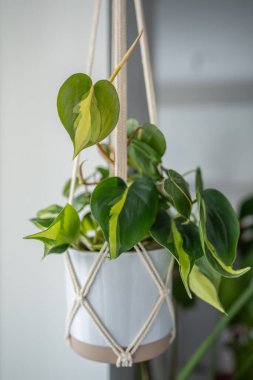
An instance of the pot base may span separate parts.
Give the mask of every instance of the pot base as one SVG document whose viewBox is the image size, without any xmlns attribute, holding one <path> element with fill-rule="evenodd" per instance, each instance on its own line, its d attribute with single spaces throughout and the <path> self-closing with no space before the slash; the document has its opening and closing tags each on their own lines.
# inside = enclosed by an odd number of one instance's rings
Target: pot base
<svg viewBox="0 0 253 380">
<path fill-rule="evenodd" d="M 69 341 L 71 348 L 80 356 L 90 360 L 112 364 L 115 364 L 117 360 L 117 357 L 110 347 L 104 347 L 88 344 L 80 341 L 70 336 Z M 133 356 L 133 362 L 136 363 L 146 361 L 151 359 L 161 354 L 169 347 L 171 338 L 171 334 L 168 334 L 163 338 L 157 341 L 148 344 L 142 345 L 136 351 Z"/>
</svg>

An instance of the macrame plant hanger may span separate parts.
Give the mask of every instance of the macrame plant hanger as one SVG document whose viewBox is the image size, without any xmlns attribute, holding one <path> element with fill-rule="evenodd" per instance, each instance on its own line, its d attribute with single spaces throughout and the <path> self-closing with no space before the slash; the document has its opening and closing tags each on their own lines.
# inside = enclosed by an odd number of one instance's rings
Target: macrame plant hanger
<svg viewBox="0 0 253 380">
<path fill-rule="evenodd" d="M 114 354 L 116 365 L 126 367 L 131 366 L 135 358 L 135 354 L 149 330 L 157 316 L 163 303 L 166 302 L 171 322 L 170 342 L 172 342 L 175 336 L 175 317 L 169 289 L 168 289 L 172 273 L 173 265 L 173 258 L 170 262 L 165 280 L 162 279 L 148 253 L 142 244 L 138 243 L 134 248 L 136 252 L 139 256 L 155 284 L 158 291 L 157 299 L 151 311 L 142 327 L 128 347 L 121 347 L 96 313 L 89 302 L 88 298 L 89 292 L 96 278 L 99 274 L 100 269 L 107 257 L 109 252 L 109 247 L 106 241 L 98 254 L 97 254 L 93 264 L 87 276 L 83 281 L 83 286 L 79 281 L 69 252 L 65 252 L 65 263 L 71 279 L 75 296 L 75 300 L 67 318 L 66 329 L 66 338 L 72 346 L 71 327 L 78 310 L 82 308 L 87 312 L 98 330 Z M 126 69 L 124 66 L 113 81 L 118 93 L 120 102 L 120 112 L 118 124 L 113 133 L 112 138 L 112 144 L 114 152 L 114 167 L 113 174 L 120 177 L 126 181 L 127 177 L 127 135 L 126 131 L 127 107 Z M 143 29 L 143 34 L 140 40 L 140 45 L 146 92 L 150 122 L 156 124 L 157 119 L 156 114 L 156 106 L 152 74 L 142 4 L 141 0 L 134 0 L 138 30 L 140 34 Z M 126 0 L 112 0 L 112 63 L 115 68 L 126 52 Z M 94 13 L 86 71 L 87 75 L 91 75 L 93 63 L 101 0 L 95 0 Z M 72 204 L 79 163 L 79 155 L 74 159 L 69 199 L 69 203 Z"/>
</svg>

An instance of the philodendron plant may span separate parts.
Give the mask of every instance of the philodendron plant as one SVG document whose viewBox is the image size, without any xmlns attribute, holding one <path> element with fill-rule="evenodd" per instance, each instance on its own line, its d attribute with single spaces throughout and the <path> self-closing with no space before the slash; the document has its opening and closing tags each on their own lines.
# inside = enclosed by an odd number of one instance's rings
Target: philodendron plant
<svg viewBox="0 0 253 380">
<path fill-rule="evenodd" d="M 236 270 L 232 267 L 236 257 L 236 250 L 239 234 L 239 224 L 234 210 L 224 195 L 216 189 L 204 189 L 200 168 L 195 169 L 195 189 L 191 190 L 185 177 L 174 170 L 166 168 L 161 161 L 166 149 L 166 143 L 163 133 L 154 125 L 149 123 L 141 125 L 135 120 L 129 120 L 127 124 L 128 146 L 128 172 L 127 183 L 118 177 L 109 177 L 109 166 L 114 164 L 112 150 L 109 143 L 99 143 L 106 138 L 116 126 L 120 107 L 117 93 L 112 83 L 113 76 L 108 80 L 102 80 L 94 84 L 89 76 L 80 73 L 73 75 L 64 82 L 59 91 L 57 102 L 59 116 L 73 143 L 75 156 L 88 147 L 96 145 L 108 164 L 103 167 L 97 167 L 92 175 L 88 177 L 83 176 L 83 163 L 80 164 L 75 186 L 75 192 L 72 205 L 67 203 L 65 207 L 54 204 L 37 212 L 36 218 L 30 219 L 41 231 L 25 238 L 40 240 L 44 245 L 44 256 L 55 253 L 61 254 L 71 247 L 79 251 L 99 251 L 106 240 L 109 245 L 111 259 L 117 259 L 123 252 L 127 252 L 140 242 L 148 249 L 163 247 L 175 257 L 185 289 L 190 298 L 192 292 L 221 311 L 224 311 L 218 297 L 218 293 L 221 277 L 239 277 L 251 268 Z M 64 187 L 63 193 L 68 199 L 70 190 L 70 179 Z"/>
</svg>

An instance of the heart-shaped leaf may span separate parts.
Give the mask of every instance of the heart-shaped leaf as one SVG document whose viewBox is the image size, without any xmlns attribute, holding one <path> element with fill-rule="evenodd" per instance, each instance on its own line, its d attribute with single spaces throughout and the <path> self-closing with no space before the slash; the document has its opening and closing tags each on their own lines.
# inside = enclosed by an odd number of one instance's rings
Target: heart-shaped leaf
<svg viewBox="0 0 253 380">
<path fill-rule="evenodd" d="M 160 209 L 157 214 L 156 220 L 150 231 L 153 238 L 161 245 L 167 248 L 174 256 L 179 264 L 179 268 L 181 277 L 188 295 L 191 297 L 191 294 L 189 286 L 189 275 L 196 260 L 198 260 L 203 254 L 197 226 L 193 223 L 181 217 L 178 217 L 172 220 L 166 211 L 162 209 Z"/>
<path fill-rule="evenodd" d="M 173 238 L 171 232 L 171 218 L 170 216 L 165 209 L 161 208 L 160 207 L 157 213 L 155 221 L 150 230 L 151 235 L 156 242 L 160 245 L 166 248 L 178 259 L 178 257 L 175 253 Z"/>
<path fill-rule="evenodd" d="M 128 148 L 128 160 L 130 165 L 132 166 L 142 174 L 147 175 L 153 178 L 161 178 L 157 167 L 161 163 L 161 159 L 166 149 L 166 142 L 164 136 L 160 130 L 155 126 L 151 124 L 144 124 L 143 126 L 139 126 L 137 121 L 131 120 L 128 123 L 128 134 L 130 141 Z"/>
<path fill-rule="evenodd" d="M 235 259 L 238 240 L 240 231 L 237 216 L 229 202 L 224 195 L 217 190 L 213 189 L 207 189 L 198 194 L 198 203 L 200 219 L 200 224 L 199 229 L 202 246 L 208 260 L 215 270 L 219 272 L 221 275 L 229 277 L 238 277 L 246 272 L 251 268 L 246 268 L 238 270 L 233 270 L 232 265 Z"/>
<path fill-rule="evenodd" d="M 189 284 L 189 276 L 196 260 L 200 258 L 203 254 L 198 232 L 197 226 L 192 222 L 188 222 L 183 218 L 180 217 L 175 219 L 172 223 L 172 231 L 174 243 L 175 251 L 178 258 L 179 268 L 181 277 L 186 290 L 189 297 L 191 298 L 191 294 Z"/>
<path fill-rule="evenodd" d="M 189 277 L 189 282 L 190 288 L 194 294 L 220 311 L 225 312 L 218 295 L 219 291 L 221 276 L 215 271 L 212 268 L 204 256 L 197 261 L 193 267 Z"/>
<path fill-rule="evenodd" d="M 80 232 L 80 221 L 77 213 L 75 209 L 71 205 L 67 204 L 64 208 L 49 227 L 45 230 L 41 232 L 31 235 L 24 237 L 27 239 L 35 239 L 43 242 L 45 246 L 44 256 L 53 253 L 61 253 L 65 251 L 72 243 L 78 239 Z"/>
<path fill-rule="evenodd" d="M 180 174 L 173 170 L 168 170 L 168 179 L 166 179 L 164 184 L 164 188 L 170 199 L 173 205 L 180 214 L 185 217 L 189 218 L 191 211 L 192 206 L 192 202 L 188 184 Z"/>
<path fill-rule="evenodd" d="M 123 180 L 117 177 L 113 177 L 103 181 L 97 186 L 93 192 L 91 200 L 91 208 L 93 215 L 100 225 L 107 241 L 109 242 L 111 258 L 115 258 L 124 252 L 130 249 L 147 235 L 151 227 L 154 222 L 158 204 L 158 194 L 155 186 L 149 178 L 143 178 L 138 180 L 128 187 Z"/>
<path fill-rule="evenodd" d="M 93 145 L 101 141 L 108 136 L 117 124 L 119 112 L 119 101 L 117 93 L 113 85 L 108 80 L 100 80 L 94 86 L 90 77 L 84 74 L 79 73 L 73 75 L 66 80 L 61 87 L 58 94 L 57 103 L 58 113 L 63 125 L 69 134 L 74 146 L 74 157 L 85 148 Z"/>
</svg>

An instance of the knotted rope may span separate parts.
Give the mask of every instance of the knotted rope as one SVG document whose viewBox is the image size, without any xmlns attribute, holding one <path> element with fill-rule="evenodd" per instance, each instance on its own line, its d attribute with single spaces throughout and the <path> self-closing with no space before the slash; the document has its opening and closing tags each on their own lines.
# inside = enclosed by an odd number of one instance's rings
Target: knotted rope
<svg viewBox="0 0 253 380">
<path fill-rule="evenodd" d="M 88 301 L 88 294 L 105 259 L 107 258 L 109 251 L 108 243 L 106 242 L 101 249 L 94 262 L 83 285 L 81 285 L 72 262 L 70 253 L 67 251 L 65 255 L 65 262 L 72 282 L 75 298 L 67 319 L 66 328 L 66 339 L 70 342 L 70 334 L 72 325 L 75 317 L 80 308 L 83 308 L 88 314 L 107 343 L 111 348 L 117 357 L 116 363 L 117 367 L 123 366 L 124 367 L 132 366 L 134 353 L 136 352 L 156 318 L 161 308 L 162 304 L 166 301 L 172 325 L 171 327 L 170 342 L 175 338 L 175 319 L 169 286 L 173 268 L 173 258 L 171 258 L 166 275 L 165 281 L 163 281 L 148 253 L 140 242 L 134 247 L 158 289 L 158 297 L 150 313 L 142 327 L 128 347 L 124 349 L 120 346 L 98 316 Z M 115 174 L 126 180 L 127 172 L 127 148 L 126 125 L 127 112 L 126 103 L 126 69 L 124 68 L 116 79 L 115 84 L 120 98 L 121 110 L 119 120 L 114 137 L 115 161 Z M 146 31 L 144 23 L 144 17 L 141 0 L 135 0 L 135 6 L 138 30 L 144 29 L 143 36 L 140 43 L 145 84 L 150 121 L 156 124 L 156 105 L 152 73 L 149 54 Z M 116 66 L 120 59 L 124 55 L 126 48 L 126 4 L 125 0 L 112 0 L 113 26 L 113 57 L 112 62 Z M 86 72 L 91 75 L 93 65 L 96 39 L 101 2 L 100 0 L 95 0 L 94 13 L 88 55 Z M 74 159 L 69 198 L 69 203 L 72 205 L 79 162 L 79 155 Z"/>
</svg>

